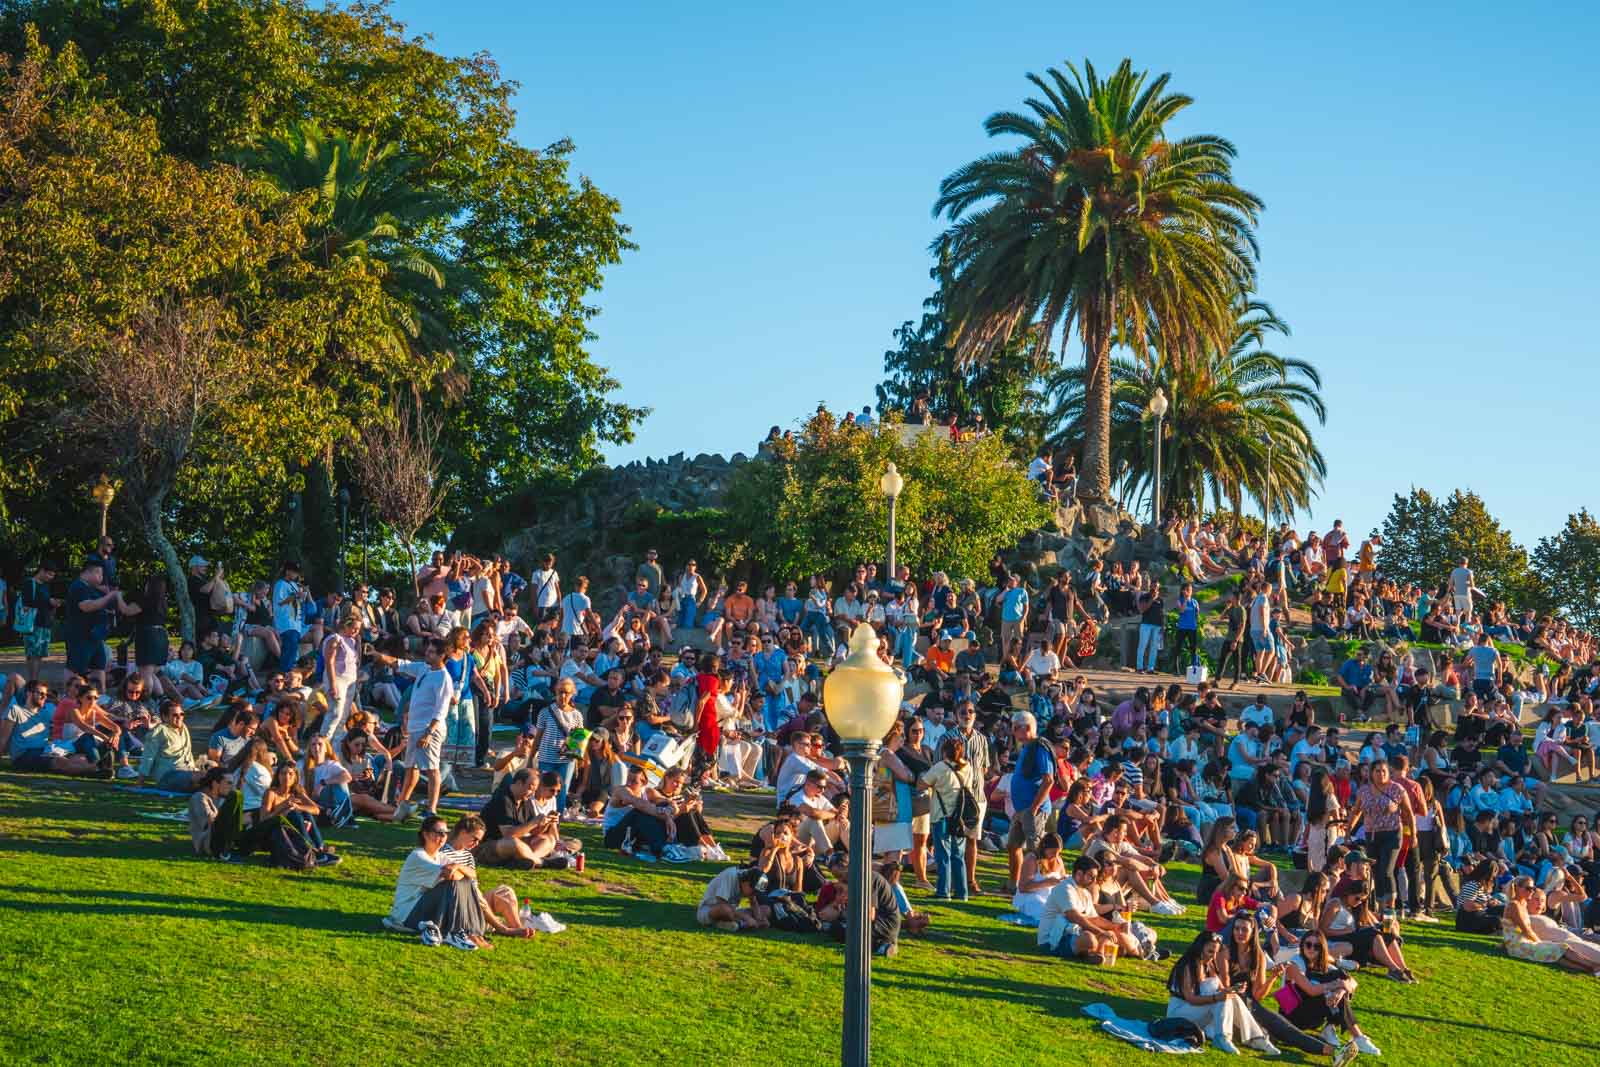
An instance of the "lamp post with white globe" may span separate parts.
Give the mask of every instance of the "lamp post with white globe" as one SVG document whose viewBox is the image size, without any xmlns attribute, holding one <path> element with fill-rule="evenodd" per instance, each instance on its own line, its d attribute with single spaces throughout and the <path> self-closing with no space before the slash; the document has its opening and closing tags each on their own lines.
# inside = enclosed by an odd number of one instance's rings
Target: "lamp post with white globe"
<svg viewBox="0 0 1600 1067">
<path fill-rule="evenodd" d="M 878 636 L 870 624 L 862 623 L 851 633 L 848 656 L 824 679 L 824 708 L 829 723 L 842 741 L 843 757 L 849 765 L 850 809 L 850 845 L 846 931 L 846 977 L 841 1062 L 846 1067 L 867 1067 L 870 1059 L 871 874 L 872 868 L 872 771 L 882 740 L 896 720 L 904 692 L 902 680 L 878 655 Z"/>
<path fill-rule="evenodd" d="M 894 463 L 890 463 L 879 481 L 879 489 L 888 500 L 888 541 L 886 582 L 891 584 L 897 581 L 896 560 L 896 507 L 897 499 L 903 488 L 904 482 Z"/>
<path fill-rule="evenodd" d="M 1148 403 L 1148 411 L 1154 419 L 1154 475 L 1152 501 L 1153 505 L 1153 521 L 1158 527 L 1162 519 L 1162 424 L 1169 405 L 1162 389 L 1158 387 Z"/>
</svg>

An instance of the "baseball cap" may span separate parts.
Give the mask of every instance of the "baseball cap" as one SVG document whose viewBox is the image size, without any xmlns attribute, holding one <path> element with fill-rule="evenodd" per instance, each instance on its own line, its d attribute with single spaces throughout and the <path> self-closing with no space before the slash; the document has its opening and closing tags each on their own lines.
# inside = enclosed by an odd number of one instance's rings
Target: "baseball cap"
<svg viewBox="0 0 1600 1067">
<path fill-rule="evenodd" d="M 193 555 L 188 559 L 188 564 L 190 568 L 208 566 L 208 561 L 202 556 L 198 555 Z"/>
</svg>

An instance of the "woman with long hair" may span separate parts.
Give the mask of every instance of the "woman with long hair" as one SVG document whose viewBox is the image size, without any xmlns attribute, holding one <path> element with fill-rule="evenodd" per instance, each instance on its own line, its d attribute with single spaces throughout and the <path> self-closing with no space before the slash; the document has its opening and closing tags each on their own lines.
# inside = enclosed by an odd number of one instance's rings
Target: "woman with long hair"
<svg viewBox="0 0 1600 1067">
<path fill-rule="evenodd" d="M 1284 968 L 1284 988 L 1278 995 L 1279 1006 L 1287 1020 L 1302 1031 L 1320 1031 L 1323 1042 L 1340 1048 L 1334 1062 L 1343 1065 L 1356 1053 L 1381 1057 L 1381 1051 L 1363 1032 L 1354 1018 L 1351 1002 L 1357 983 L 1338 967 L 1325 937 L 1317 931 L 1311 931 L 1301 940 L 1299 956 L 1289 959 Z M 1341 1031 L 1350 1035 L 1350 1042 L 1340 1047 L 1339 1035 Z"/>
<path fill-rule="evenodd" d="M 1238 1054 L 1234 1038 L 1253 1050 L 1271 1054 L 1277 1053 L 1266 1032 L 1255 1020 L 1245 1002 L 1230 987 L 1230 975 L 1223 936 L 1207 931 L 1198 935 L 1175 963 L 1167 981 L 1168 994 L 1167 1016 L 1187 1019 L 1199 1026 L 1218 1052 Z"/>
<path fill-rule="evenodd" d="M 1361 964 L 1378 964 L 1387 968 L 1389 979 L 1406 984 L 1417 984 L 1417 980 L 1410 970 L 1401 950 L 1402 940 L 1391 928 L 1387 930 L 1380 924 L 1370 905 L 1370 891 L 1368 883 L 1361 881 L 1347 881 L 1335 887 L 1337 892 L 1324 907 L 1317 929 L 1330 941 L 1342 941 L 1351 944 L 1350 958 Z"/>
<path fill-rule="evenodd" d="M 1532 921 L 1534 893 L 1540 892 L 1531 877 L 1522 874 L 1512 881 L 1505 910 L 1501 920 L 1502 941 L 1507 953 L 1515 958 L 1538 963 L 1557 963 L 1568 969 L 1593 976 L 1600 975 L 1600 960 L 1590 961 L 1580 949 L 1566 940 L 1549 940 Z"/>
<path fill-rule="evenodd" d="M 449 836 L 447 823 L 441 816 L 431 815 L 424 819 L 418 832 L 418 847 L 408 855 L 398 876 L 390 912 L 383 920 L 387 929 L 418 933 L 423 943 L 431 947 L 446 944 L 459 948 L 470 949 L 478 948 L 485 932 L 486 920 L 476 887 L 475 870 L 458 859 L 451 863 L 443 853 Z"/>
<path fill-rule="evenodd" d="M 350 801 L 356 814 L 367 815 L 384 822 L 392 821 L 395 809 L 382 800 L 382 784 L 374 765 L 374 757 L 370 751 L 373 743 L 368 733 L 351 730 L 340 741 L 340 763 L 348 776 L 342 784 L 348 792 Z"/>
<path fill-rule="evenodd" d="M 958 736 L 946 736 L 940 744 L 940 759 L 922 775 L 922 783 L 930 788 L 931 828 L 937 867 L 936 895 L 941 899 L 967 900 L 969 891 L 965 862 L 966 835 L 956 816 L 961 804 L 969 800 L 975 804 L 983 783 L 975 781 L 972 765 L 966 756 L 966 743 Z"/>
<path fill-rule="evenodd" d="M 265 793 L 256 815 L 254 831 L 259 840 L 279 831 L 302 838 L 317 866 L 335 865 L 342 859 L 323 840 L 316 822 L 320 809 L 301 787 L 299 773 L 293 764 L 282 763 L 274 770 L 271 784 Z"/>
<path fill-rule="evenodd" d="M 913 806 L 927 808 L 920 813 L 913 812 L 911 820 L 911 846 L 910 863 L 920 889 L 934 889 L 927 875 L 927 855 L 933 820 L 931 798 L 919 783 L 913 790 Z M 921 716 L 915 716 L 904 724 L 904 743 L 895 752 L 915 780 L 920 780 L 931 768 L 935 762 L 934 755 L 925 743 L 926 728 Z"/>
<path fill-rule="evenodd" d="M 1307 829 L 1306 834 L 1308 870 L 1320 872 L 1326 865 L 1328 848 L 1341 842 L 1344 836 L 1345 813 L 1337 795 L 1330 772 L 1326 768 L 1318 767 L 1312 774 L 1306 806 Z"/>
<path fill-rule="evenodd" d="M 1314 1056 L 1329 1056 L 1338 1064 L 1348 1063 L 1358 1050 L 1351 1048 L 1347 1051 L 1328 1036 L 1314 1037 L 1279 1012 L 1275 1001 L 1269 1002 L 1273 987 L 1286 970 L 1285 963 L 1269 964 L 1258 938 L 1259 928 L 1256 914 L 1251 911 L 1238 911 L 1223 929 L 1232 987 L 1244 1001 L 1254 1019 L 1272 1038 L 1289 1047 Z"/>
<path fill-rule="evenodd" d="M 157 571 L 147 579 L 138 600 L 139 616 L 135 629 L 134 653 L 139 674 L 144 679 L 148 693 L 178 696 L 175 687 L 170 690 L 160 673 L 170 658 L 170 640 L 166 625 L 169 602 L 169 588 L 166 573 Z"/>
</svg>

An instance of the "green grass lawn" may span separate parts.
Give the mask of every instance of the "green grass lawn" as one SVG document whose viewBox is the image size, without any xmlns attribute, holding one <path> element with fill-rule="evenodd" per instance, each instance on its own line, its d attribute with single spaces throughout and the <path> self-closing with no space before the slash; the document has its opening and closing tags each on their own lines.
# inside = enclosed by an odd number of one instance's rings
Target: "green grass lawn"
<svg viewBox="0 0 1600 1067">
<path fill-rule="evenodd" d="M 568 932 L 473 953 L 425 947 L 379 927 L 412 832 L 370 824 L 334 839 L 348 860 L 335 869 L 305 874 L 190 860 L 185 827 L 137 814 L 178 808 L 177 802 L 113 792 L 107 785 L 0 775 L 0 956 L 6 963 L 0 1063 L 418 1063 L 448 1043 L 458 1063 L 687 1064 L 823 1064 L 837 1061 L 843 954 L 836 945 L 785 935 L 729 935 L 696 928 L 692 909 L 714 867 L 646 865 L 596 850 L 587 871 L 517 874 L 511 884 L 571 927 Z M 1031 932 L 993 922 L 1009 902 L 990 896 L 966 905 L 933 907 L 933 930 L 875 968 L 874 1053 L 882 1064 L 1126 1063 L 1140 1053 L 1097 1032 L 1078 1009 L 1105 1000 L 1120 1013 L 1154 1017 L 1163 1001 L 1166 966 L 1133 961 L 1101 970 L 1040 957 Z M 1391 1063 L 1497 1062 L 1600 1062 L 1600 1047 L 1584 1009 L 1600 992 L 1593 980 L 1506 958 L 1490 940 L 1465 938 L 1442 926 L 1409 928 L 1409 955 L 1424 984 L 1407 988 L 1367 972 L 1357 995 L 1358 1014 Z M 1199 928 L 1200 910 L 1183 920 L 1149 920 L 1175 949 Z M 747 835 L 729 832 L 724 843 L 736 854 Z"/>
</svg>

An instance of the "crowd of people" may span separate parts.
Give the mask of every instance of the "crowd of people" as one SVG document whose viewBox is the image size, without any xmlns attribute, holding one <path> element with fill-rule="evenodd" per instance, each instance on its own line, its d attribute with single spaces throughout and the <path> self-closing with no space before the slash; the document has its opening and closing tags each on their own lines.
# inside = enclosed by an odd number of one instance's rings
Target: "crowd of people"
<svg viewBox="0 0 1600 1067">
<path fill-rule="evenodd" d="M 1195 1023 L 1219 1049 L 1283 1045 L 1338 1059 L 1376 1048 L 1356 1023 L 1352 970 L 1377 966 L 1390 980 L 1417 982 L 1405 945 L 1404 923 L 1429 923 L 1450 909 L 1458 929 L 1501 938 L 1520 957 L 1600 973 L 1600 839 L 1582 815 L 1557 826 L 1545 779 L 1594 771 L 1599 715 L 1593 637 L 1558 621 L 1482 604 L 1464 559 L 1436 593 L 1389 581 L 1381 571 L 1381 539 L 1365 540 L 1348 563 L 1342 526 L 1303 541 L 1291 529 L 1263 539 L 1193 521 L 1169 523 L 1183 582 L 1174 593 L 1139 563 L 1096 562 L 1031 588 L 998 557 L 982 579 L 855 566 L 842 582 L 819 574 L 752 587 L 741 577 L 710 578 L 688 559 L 670 574 L 653 551 L 625 589 L 595 591 L 547 554 L 526 577 L 501 558 L 439 551 L 415 577 L 417 597 L 403 612 L 396 590 L 362 584 L 313 596 L 294 560 L 270 581 L 231 591 L 220 563 L 189 559 L 196 639 L 171 645 L 165 579 L 131 597 L 120 588 L 113 542 L 105 538 L 62 591 L 47 563 L 17 590 L 13 620 L 24 638 L 27 672 L 7 679 L 0 747 L 19 771 L 114 777 L 189 798 L 195 852 L 223 861 L 267 853 L 276 864 L 310 869 L 339 862 L 322 833 L 363 819 L 407 823 L 420 815 L 419 845 L 406 859 L 386 923 L 428 943 L 477 948 L 528 929 L 507 886 L 484 892 L 479 868 L 584 869 L 581 838 L 561 832 L 563 823 L 597 825 L 604 848 L 646 862 L 732 862 L 704 816 L 707 792 L 770 791 L 774 816 L 749 840 L 748 857 L 715 876 L 695 910 L 700 924 L 731 932 L 770 928 L 842 937 L 851 814 L 838 740 L 821 705 L 821 682 L 857 626 L 871 626 L 881 654 L 916 693 L 886 737 L 875 771 L 870 912 L 875 950 L 887 954 L 930 922 L 908 891 L 930 892 L 936 901 L 986 892 L 977 877 L 982 850 L 1005 853 L 1006 893 L 1045 951 L 1101 965 L 1169 957 L 1153 929 L 1134 917 L 1184 915 L 1169 865 L 1185 856 L 1201 870 L 1194 901 L 1207 924 L 1171 967 L 1168 1015 Z M 1225 704 L 1220 683 L 1284 679 L 1292 612 L 1309 608 L 1311 633 L 1441 635 L 1460 651 L 1435 678 L 1428 666 L 1361 648 L 1340 668 L 1338 722 L 1318 722 L 1311 698 L 1276 709 L 1265 691 L 1241 707 Z M 1164 661 L 1175 676 L 1200 662 L 1200 583 L 1231 577 L 1214 611 L 1226 630 L 1217 678 L 1160 683 L 1143 679 L 1125 700 L 1105 699 L 1080 669 L 1112 619 L 1138 617 L 1137 662 L 1153 675 Z M 1558 668 L 1533 681 L 1516 678 L 1495 642 L 1519 642 Z M 469 773 L 493 783 L 452 826 L 439 812 Z M 65 680 L 46 683 L 48 635 L 67 638 Z M 190 714 L 218 714 L 205 745 L 190 737 Z M 1545 706 L 1529 753 L 1521 714 Z M 1046 464 L 1040 491 L 1053 491 L 1062 472 Z"/>
</svg>

